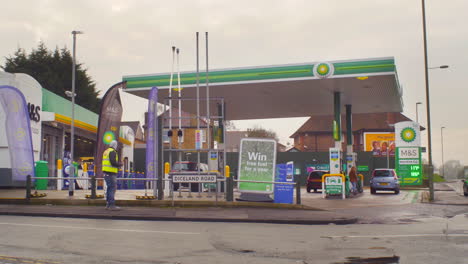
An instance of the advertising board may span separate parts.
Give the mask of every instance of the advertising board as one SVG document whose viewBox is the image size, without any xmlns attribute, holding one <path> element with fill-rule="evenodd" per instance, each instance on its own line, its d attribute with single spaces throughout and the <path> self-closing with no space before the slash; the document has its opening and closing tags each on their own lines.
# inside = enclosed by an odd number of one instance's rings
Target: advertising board
<svg viewBox="0 0 468 264">
<path fill-rule="evenodd" d="M 264 183 L 242 182 L 243 181 L 258 181 L 273 182 L 274 180 L 276 165 L 276 141 L 271 139 L 245 138 L 241 139 L 239 159 L 238 180 L 239 178 L 238 189 L 242 192 L 265 193 L 273 193 L 273 183 Z"/>
<path fill-rule="evenodd" d="M 389 132 L 380 132 L 372 133 L 368 132 L 364 134 L 364 150 L 367 151 L 372 152 L 373 156 L 380 157 L 387 157 L 387 153 L 390 156 L 395 156 L 395 133 Z"/>
</svg>

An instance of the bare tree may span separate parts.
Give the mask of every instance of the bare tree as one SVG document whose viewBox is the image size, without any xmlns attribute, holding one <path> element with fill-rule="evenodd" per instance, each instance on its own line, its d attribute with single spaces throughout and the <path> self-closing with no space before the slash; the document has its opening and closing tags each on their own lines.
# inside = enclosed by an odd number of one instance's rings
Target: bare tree
<svg viewBox="0 0 468 264">
<path fill-rule="evenodd" d="M 272 130 L 268 130 L 263 128 L 258 125 L 256 125 L 252 128 L 247 129 L 247 135 L 248 137 L 265 138 L 270 138 L 274 139 L 278 142 L 279 140 L 276 132 Z"/>
</svg>

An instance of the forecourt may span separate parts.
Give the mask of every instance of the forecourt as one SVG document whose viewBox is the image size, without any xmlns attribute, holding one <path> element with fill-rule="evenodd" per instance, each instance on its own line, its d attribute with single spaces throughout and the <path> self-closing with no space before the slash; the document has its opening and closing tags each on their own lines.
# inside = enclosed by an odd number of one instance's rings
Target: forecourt
<svg viewBox="0 0 468 264">
<path fill-rule="evenodd" d="M 398 78 L 394 57 L 377 58 L 293 64 L 210 70 L 209 75 L 210 98 L 215 97 L 224 98 L 226 120 L 240 120 L 274 118 L 307 117 L 314 115 L 326 115 L 334 114 L 334 121 L 336 133 L 335 142 L 335 147 L 341 149 L 341 116 L 342 110 L 346 111 L 347 126 L 352 127 L 352 113 L 403 112 L 402 91 Z M 150 91 L 153 86 L 159 87 L 159 102 L 164 103 L 169 94 L 170 73 L 157 73 L 140 75 L 124 76 L 122 80 L 127 81 L 127 87 L 124 91 L 147 99 Z M 181 72 L 182 98 L 196 98 L 196 72 Z M 181 110 L 196 114 L 196 100 L 189 101 L 185 100 Z M 205 72 L 200 72 L 200 99 L 206 98 L 205 88 L 206 76 Z M 347 129 L 347 153 L 352 152 L 352 134 L 351 129 Z M 206 101 L 200 101 L 201 111 L 205 110 Z M 176 75 L 174 75 L 173 87 L 177 87 Z M 214 101 L 209 109 L 217 109 Z M 173 91 L 173 99 L 177 96 Z"/>
</svg>

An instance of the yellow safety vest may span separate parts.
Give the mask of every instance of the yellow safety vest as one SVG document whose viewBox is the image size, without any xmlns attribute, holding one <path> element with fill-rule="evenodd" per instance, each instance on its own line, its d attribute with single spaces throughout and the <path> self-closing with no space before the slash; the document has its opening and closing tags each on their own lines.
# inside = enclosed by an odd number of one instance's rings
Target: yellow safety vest
<svg viewBox="0 0 468 264">
<path fill-rule="evenodd" d="M 103 172 L 118 173 L 118 169 L 117 167 L 113 167 L 110 161 L 110 153 L 111 151 L 115 151 L 113 148 L 109 148 L 105 150 L 103 154 L 102 165 L 102 170 Z M 116 152 L 116 160 L 118 163 L 118 155 Z"/>
</svg>

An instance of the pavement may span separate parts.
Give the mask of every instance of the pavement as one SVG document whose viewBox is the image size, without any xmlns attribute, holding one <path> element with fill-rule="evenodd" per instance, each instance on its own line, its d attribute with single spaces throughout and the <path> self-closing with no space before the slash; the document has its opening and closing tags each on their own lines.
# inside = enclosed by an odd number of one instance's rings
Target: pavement
<svg viewBox="0 0 468 264">
<path fill-rule="evenodd" d="M 192 193 L 190 198 L 188 192 L 182 192 L 180 198 L 177 192 L 173 199 L 166 197 L 164 201 L 152 200 L 135 200 L 136 196 L 146 195 L 144 190 L 118 190 L 116 194 L 116 204 L 121 207 L 121 211 L 113 211 L 105 210 L 105 199 L 86 199 L 86 195 L 91 193 L 86 190 L 76 190 L 73 197 L 68 197 L 68 191 L 56 191 L 52 190 L 38 191 L 38 193 L 46 193 L 47 197 L 39 198 L 32 198 L 29 202 L 25 198 L 25 189 L 8 189 L 0 191 L 0 215 L 10 215 L 56 217 L 105 219 L 128 220 L 177 221 L 224 222 L 266 223 L 283 224 L 321 225 L 328 224 L 352 224 L 357 222 L 357 217 L 324 210 L 320 208 L 306 205 L 244 202 L 226 202 L 223 195 L 219 194 L 217 199 L 215 193 Z M 98 190 L 98 194 L 104 193 Z M 151 195 L 150 190 L 146 194 Z"/>
<path fill-rule="evenodd" d="M 401 205 L 423 202 L 427 195 L 427 191 L 419 190 L 407 190 L 397 195 L 386 193 L 371 195 L 366 188 L 363 193 L 351 198 L 343 200 L 334 198 L 328 199 L 323 199 L 321 193 L 307 193 L 304 189 L 301 193 L 302 205 L 292 204 L 258 203 L 246 202 L 226 202 L 223 195 L 219 194 L 217 199 L 215 193 L 192 193 L 190 198 L 190 193 L 176 193 L 174 199 L 166 197 L 164 201 L 152 200 L 136 200 L 136 196 L 145 195 L 145 190 L 118 190 L 116 195 L 117 205 L 122 207 L 121 211 L 111 211 L 105 210 L 105 199 L 86 199 L 86 195 L 91 193 L 86 190 L 76 190 L 74 197 L 68 197 L 68 191 L 38 191 L 43 193 L 47 193 L 47 197 L 25 200 L 25 189 L 17 189 L 15 190 L 0 190 L 0 215 L 11 215 L 57 217 L 107 219 L 169 221 L 234 222 L 317 225 L 330 224 L 352 224 L 358 222 L 358 216 L 337 211 L 346 208 L 362 208 Z M 457 183 L 436 184 L 437 195 L 434 204 L 468 205 L 468 200 L 457 193 Z M 146 193 L 150 196 L 150 190 Z M 102 190 L 97 193 L 103 194 Z"/>
</svg>

